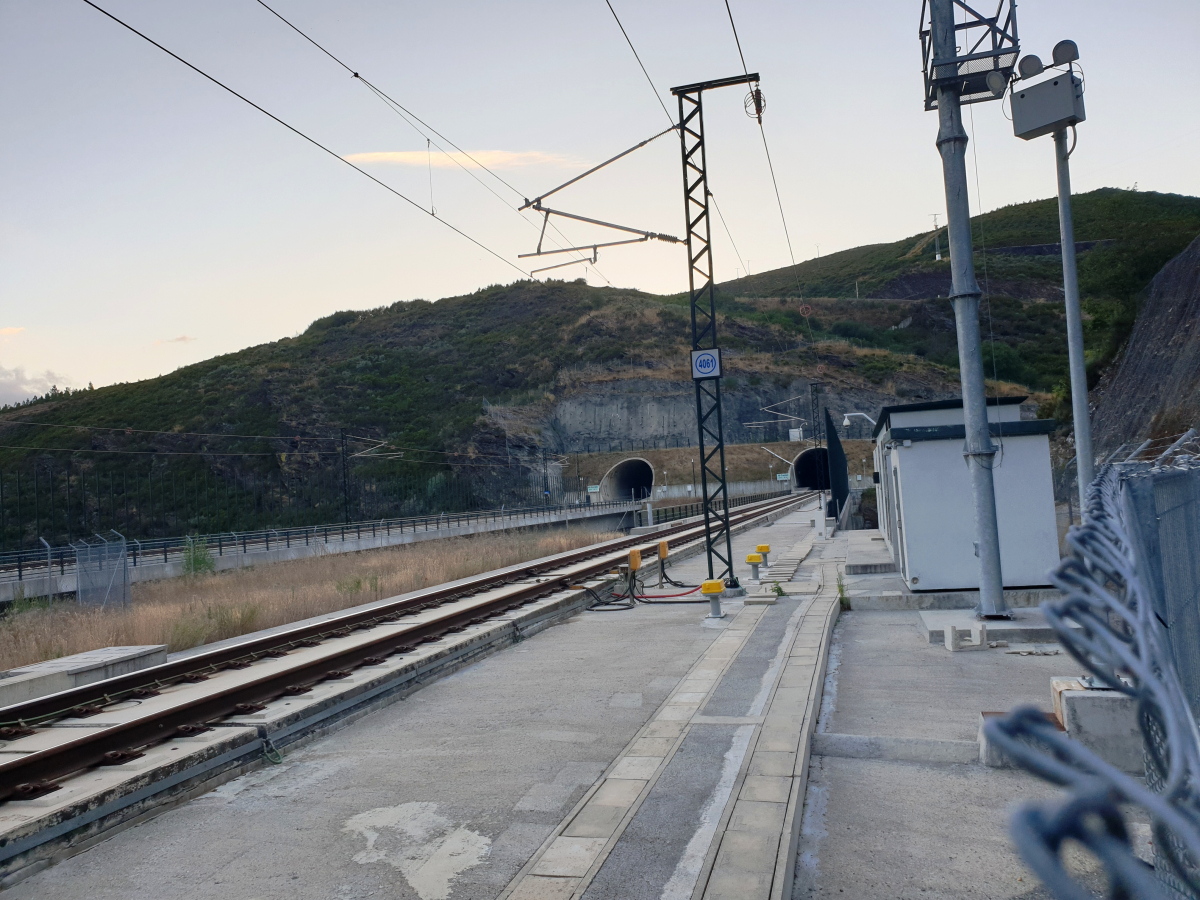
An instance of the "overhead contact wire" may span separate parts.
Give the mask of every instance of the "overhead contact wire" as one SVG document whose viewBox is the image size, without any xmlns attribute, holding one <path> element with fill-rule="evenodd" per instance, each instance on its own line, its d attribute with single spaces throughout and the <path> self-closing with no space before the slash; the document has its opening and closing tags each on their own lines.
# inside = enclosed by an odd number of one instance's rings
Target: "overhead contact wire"
<svg viewBox="0 0 1200 900">
<path fill-rule="evenodd" d="M 477 167 L 486 172 L 519 197 L 525 199 L 522 193 L 499 175 L 490 169 L 382 90 L 305 32 L 262 0 L 256 0 L 257 3 L 363 84 L 419 134 L 468 174 L 504 204 L 506 208 L 511 208 L 509 201 L 500 196 L 493 188 L 481 179 L 458 159 L 435 142 L 414 123 L 418 123 L 472 162 Z M 570 240 L 557 226 L 551 225 L 564 240 Z M 539 227 L 521 215 L 521 220 L 535 228 Z M 593 265 L 599 275 L 611 285 L 610 281 Z"/>
<path fill-rule="evenodd" d="M 605 1 L 625 39 L 665 115 L 673 127 L 675 123 L 660 94 L 649 74 L 618 16 L 609 0 Z"/>
<path fill-rule="evenodd" d="M 764 127 L 760 118 L 758 122 L 771 178 L 779 210 L 792 265 L 795 271 L 796 264 L 788 227 L 767 140 Z M 726 9 L 741 62 L 743 66 L 744 74 L 749 75 L 730 5 L 729 0 L 725 0 Z"/>
<path fill-rule="evenodd" d="M 89 0 L 81 1 L 186 66 L 190 69 L 339 161 L 348 166 L 423 213 L 430 216 L 454 232 L 528 278 L 529 273 L 452 224 L 424 209 L 420 204 L 341 156 L 331 149 L 288 123 L 151 38 L 128 23 Z"/>
</svg>

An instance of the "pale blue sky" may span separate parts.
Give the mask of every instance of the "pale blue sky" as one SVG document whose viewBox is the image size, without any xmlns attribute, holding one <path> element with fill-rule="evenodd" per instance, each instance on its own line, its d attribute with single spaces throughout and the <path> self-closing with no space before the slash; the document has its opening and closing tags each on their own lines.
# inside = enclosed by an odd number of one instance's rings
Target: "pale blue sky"
<svg viewBox="0 0 1200 900">
<path fill-rule="evenodd" d="M 77 0 L 0 0 L 0 403 L 47 388 L 148 378 L 197 360 L 299 332 L 320 315 L 421 297 L 433 299 L 520 277 L 510 268 L 243 104 Z M 667 123 L 603 1 L 409 4 L 374 0 L 279 0 L 272 5 L 467 151 L 496 153 L 501 175 L 530 197 L 663 128 Z M 761 73 L 769 107 L 765 119 L 797 259 L 925 231 L 943 204 L 934 115 L 922 111 L 916 0 L 843 3 L 732 1 L 748 64 Z M 1076 191 L 1111 185 L 1198 195 L 1200 3 L 1191 0 L 1024 0 L 1018 9 L 1023 49 L 1044 56 L 1061 37 L 1078 41 L 1087 78 L 1087 121 L 1072 163 Z M 424 141 L 347 73 L 251 0 L 98 0 L 99 4 L 341 154 L 401 152 L 408 164 L 367 163 L 371 172 L 424 205 L 430 200 Z M 745 90 L 734 87 L 706 97 L 711 182 L 741 252 L 756 272 L 790 261 L 756 128 L 741 109 Z M 741 71 L 723 3 L 612 1 L 670 109 L 669 86 Z M 660 232 L 683 234 L 678 142 L 668 137 L 555 199 L 563 208 Z M 1054 166 L 1049 138 L 1027 144 L 1014 138 L 999 103 L 973 108 L 983 209 L 1053 194 Z M 537 232 L 458 168 L 433 170 L 434 203 L 440 215 L 512 261 L 536 244 Z M 613 284 L 663 292 L 686 287 L 683 250 L 658 243 L 601 251 L 600 270 Z M 714 245 L 719 278 L 734 277 L 740 264 L 720 231 Z M 576 225 L 563 229 L 580 242 L 611 239 L 610 234 Z"/>
</svg>

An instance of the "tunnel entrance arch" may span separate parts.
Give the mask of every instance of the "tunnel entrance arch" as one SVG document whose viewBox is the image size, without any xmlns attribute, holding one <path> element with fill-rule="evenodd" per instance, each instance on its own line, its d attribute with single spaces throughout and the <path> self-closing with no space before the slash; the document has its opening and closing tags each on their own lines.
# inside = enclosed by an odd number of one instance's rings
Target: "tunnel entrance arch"
<svg viewBox="0 0 1200 900">
<path fill-rule="evenodd" d="M 621 500 L 642 500 L 652 496 L 654 485 L 654 468 L 647 460 L 640 458 L 629 458 L 616 463 L 602 478 L 600 484 L 600 499 L 604 501 Z"/>
<path fill-rule="evenodd" d="M 814 490 L 830 490 L 828 449 L 821 447 L 814 447 L 803 451 L 795 458 L 792 464 L 795 478 L 795 485 L 799 488 Z"/>
</svg>

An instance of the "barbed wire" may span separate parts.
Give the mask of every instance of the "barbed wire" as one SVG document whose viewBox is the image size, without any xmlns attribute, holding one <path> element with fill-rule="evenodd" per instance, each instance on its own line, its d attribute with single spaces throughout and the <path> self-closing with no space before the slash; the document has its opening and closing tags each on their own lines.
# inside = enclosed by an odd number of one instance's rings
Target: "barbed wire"
<svg viewBox="0 0 1200 900">
<path fill-rule="evenodd" d="M 1068 870 L 1062 855 L 1067 842 L 1078 842 L 1096 857 L 1108 877 L 1108 897 L 1174 900 L 1200 894 L 1200 732 L 1176 668 L 1167 630 L 1151 603 L 1149 560 L 1139 559 L 1134 531 L 1140 523 L 1126 521 L 1124 494 L 1128 480 L 1184 472 L 1200 479 L 1200 456 L 1187 451 L 1195 442 L 1195 430 L 1179 435 L 1150 462 L 1106 464 L 1089 487 L 1084 524 L 1070 528 L 1066 539 L 1071 553 L 1050 576 L 1065 597 L 1041 605 L 1064 648 L 1093 675 L 1096 684 L 1135 699 L 1145 752 L 1146 783 L 1120 770 L 1058 730 L 1039 709 L 1027 707 L 988 722 L 984 731 L 989 740 L 1029 771 L 1068 790 L 1065 798 L 1022 806 L 1011 822 L 1011 833 L 1019 854 L 1057 899 L 1080 900 L 1094 896 Z M 1136 857 L 1121 807 L 1138 806 L 1150 816 L 1157 870 Z"/>
</svg>

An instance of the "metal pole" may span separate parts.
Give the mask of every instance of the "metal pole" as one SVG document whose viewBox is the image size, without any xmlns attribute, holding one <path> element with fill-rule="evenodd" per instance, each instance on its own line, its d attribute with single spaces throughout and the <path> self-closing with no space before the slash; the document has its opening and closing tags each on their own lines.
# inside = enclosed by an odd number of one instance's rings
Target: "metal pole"
<svg viewBox="0 0 1200 900">
<path fill-rule="evenodd" d="M 1086 509 L 1086 492 L 1094 476 L 1094 460 L 1091 433 L 1080 299 L 1079 294 L 1072 212 L 1068 146 L 1066 129 L 1059 129 L 1054 134 L 1057 168 L 1058 202 L 1064 281 L 1064 290 L 1071 393 L 1081 517 Z"/>
<path fill-rule="evenodd" d="M 962 124 L 960 99 L 954 82 L 938 85 L 939 131 L 936 144 L 942 157 L 948 217 L 948 240 L 952 273 L 951 297 L 955 313 L 966 436 L 965 459 L 970 470 L 975 508 L 975 520 L 980 562 L 980 616 L 1001 616 L 1007 613 L 1004 598 L 992 466 L 995 450 L 989 435 L 979 322 L 979 302 L 981 293 L 975 278 L 965 156 L 968 139 Z M 957 56 L 953 0 L 930 0 L 931 26 L 935 59 L 952 59 Z"/>
<path fill-rule="evenodd" d="M 341 462 L 343 495 L 344 521 L 347 525 L 350 521 L 349 504 L 348 470 L 347 455 L 347 442 L 345 430 L 344 428 L 340 430 L 341 454 Z"/>
</svg>

